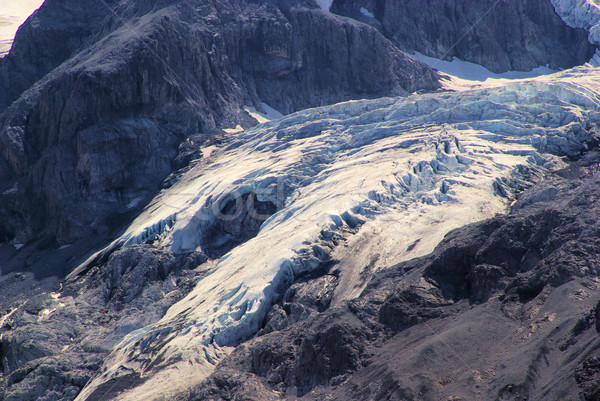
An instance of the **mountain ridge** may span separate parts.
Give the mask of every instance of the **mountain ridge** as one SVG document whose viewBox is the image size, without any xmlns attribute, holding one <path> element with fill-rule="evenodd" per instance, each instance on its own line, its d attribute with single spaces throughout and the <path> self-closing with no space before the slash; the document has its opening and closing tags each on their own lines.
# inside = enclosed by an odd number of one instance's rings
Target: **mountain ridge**
<svg viewBox="0 0 600 401">
<path fill-rule="evenodd" d="M 598 393 L 597 332 L 598 301 L 597 208 L 600 71 L 586 62 L 594 50 L 595 24 L 589 1 L 507 0 L 496 13 L 469 0 L 449 11 L 450 1 L 429 0 L 429 9 L 404 0 L 371 3 L 333 0 L 329 13 L 313 1 L 114 0 L 104 3 L 48 0 L 20 29 L 11 52 L 0 64 L 0 170 L 0 400 L 277 399 L 540 399 L 594 399 Z M 523 80 L 463 81 L 440 73 L 402 52 L 418 45 L 434 49 L 433 56 L 471 59 L 494 69 L 527 68 L 546 62 L 567 70 Z M 402 18 L 419 22 L 409 26 L 410 47 L 391 31 Z M 483 17 L 465 41 L 459 40 L 475 16 Z M 269 121 L 262 113 L 273 108 L 287 115 Z M 454 21 L 436 26 L 430 19 Z"/>
</svg>

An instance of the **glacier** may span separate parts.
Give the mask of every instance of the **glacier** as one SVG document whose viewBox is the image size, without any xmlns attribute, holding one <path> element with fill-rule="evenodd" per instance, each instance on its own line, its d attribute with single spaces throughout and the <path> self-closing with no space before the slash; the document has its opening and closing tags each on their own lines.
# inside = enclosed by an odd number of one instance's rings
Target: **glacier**
<svg viewBox="0 0 600 401">
<path fill-rule="evenodd" d="M 551 0 L 556 12 L 566 24 L 573 28 L 580 28 L 588 31 L 588 40 L 596 46 L 600 46 L 600 5 L 597 0 Z"/>
<path fill-rule="evenodd" d="M 276 208 L 273 214 L 260 216 L 261 226 L 256 235 L 222 255 L 185 298 L 171 307 L 161 321 L 126 335 L 105 361 L 102 371 L 81 392 L 76 400 L 85 400 L 94 390 L 134 371 L 145 380 L 137 387 L 124 391 L 119 398 L 125 401 L 171 395 L 204 379 L 214 370 L 215 365 L 237 345 L 257 333 L 276 298 L 298 278 L 333 266 L 340 278 L 332 305 L 358 296 L 366 284 L 364 275 L 405 260 L 428 254 L 450 230 L 506 212 L 517 193 L 543 178 L 547 172 L 564 168 L 566 158 L 577 157 L 597 140 L 600 117 L 600 70 L 588 66 L 494 87 L 413 95 L 409 97 L 353 101 L 298 112 L 233 135 L 220 146 L 210 148 L 174 186 L 163 190 L 117 240 L 84 263 L 73 275 L 77 275 L 100 257 L 120 248 L 144 242 L 179 254 L 206 250 L 207 239 L 218 220 L 230 218 L 222 213 L 226 205 L 236 204 L 239 213 L 249 195 Z"/>
</svg>

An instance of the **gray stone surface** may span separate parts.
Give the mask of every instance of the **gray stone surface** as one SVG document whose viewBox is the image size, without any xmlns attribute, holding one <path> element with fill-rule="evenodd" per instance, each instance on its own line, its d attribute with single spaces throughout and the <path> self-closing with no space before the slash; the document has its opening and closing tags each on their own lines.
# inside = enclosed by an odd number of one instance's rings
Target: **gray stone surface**
<svg viewBox="0 0 600 401">
<path fill-rule="evenodd" d="M 529 71 L 534 68 L 547 65 L 553 69 L 567 68 L 587 62 L 594 53 L 594 47 L 587 41 L 587 32 L 570 28 L 556 13 L 550 0 L 511 0 L 505 1 L 453 0 L 334 0 L 330 11 L 352 17 L 374 26 L 403 50 L 417 51 L 428 56 L 452 61 L 453 57 L 482 65 L 495 73 L 510 71 Z M 361 8 L 373 14 L 374 18 L 363 14 Z"/>
<path fill-rule="evenodd" d="M 300 2 L 158 2 L 154 5 L 126 1 L 98 2 L 49 1 L 25 23 L 8 58 L 0 60 L 0 84 L 4 89 L 0 104 L 0 205 L 0 238 L 22 243 L 40 236 L 49 236 L 64 244 L 110 229 L 110 221 L 126 221 L 120 216 L 127 212 L 131 201 L 156 191 L 158 185 L 169 173 L 179 144 L 196 134 L 211 134 L 228 127 L 255 125 L 256 121 L 242 109 L 245 104 L 262 110 L 262 101 L 285 113 L 348 99 L 406 94 L 419 89 L 436 90 L 438 76 L 428 67 L 405 56 L 375 29 L 348 19 L 331 15 Z M 85 147 L 119 142 L 118 149 L 104 146 L 104 154 Z"/>
<path fill-rule="evenodd" d="M 198 278 L 205 274 L 207 257 L 201 254 L 182 255 L 178 257 L 145 244 L 130 247 L 109 256 L 105 262 L 91 268 L 86 275 L 75 280 L 33 291 L 25 291 L 19 296 L 13 295 L 11 303 L 3 302 L 9 307 L 0 325 L 0 400 L 73 400 L 90 378 L 100 369 L 104 357 L 126 334 L 159 320 L 170 306 L 189 292 Z M 12 282 L 11 288 L 24 288 L 28 281 Z"/>
</svg>

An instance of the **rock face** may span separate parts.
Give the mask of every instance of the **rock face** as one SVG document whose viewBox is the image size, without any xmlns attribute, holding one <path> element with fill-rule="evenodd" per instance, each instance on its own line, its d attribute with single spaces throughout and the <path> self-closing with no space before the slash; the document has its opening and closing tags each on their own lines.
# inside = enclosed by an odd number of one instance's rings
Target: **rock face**
<svg viewBox="0 0 600 401">
<path fill-rule="evenodd" d="M 105 11 L 96 7 L 90 7 L 87 1 L 73 2 L 58 0 L 46 0 L 40 9 L 30 17 L 26 23 L 21 26 L 13 44 L 12 51 L 0 61 L 0 110 L 4 110 L 28 88 L 66 60 L 78 49 L 82 47 L 87 39 L 93 34 L 106 15 Z"/>
<path fill-rule="evenodd" d="M 117 221 L 147 200 L 173 168 L 181 142 L 197 148 L 204 142 L 197 137 L 241 124 L 244 128 L 257 123 L 242 107 L 246 104 L 261 109 L 263 101 L 285 113 L 346 99 L 405 94 L 419 89 L 432 90 L 438 88 L 437 75 L 428 67 L 407 57 L 371 27 L 299 3 L 193 2 L 162 2 L 140 5 L 126 0 L 104 3 L 49 0 L 21 29 L 10 55 L 0 61 L 0 82 L 4 88 L 0 102 L 0 188 L 0 238 L 20 243 L 47 235 L 62 244 L 112 230 L 110 221 Z"/>
<path fill-rule="evenodd" d="M 572 28 L 557 15 L 550 0 L 469 1 L 459 0 L 429 0 L 425 2 L 418 0 L 334 0 L 330 10 L 335 13 L 352 17 L 374 26 L 403 50 L 416 51 L 431 57 L 450 60 L 454 57 L 481 65 L 496 73 L 518 70 L 527 71 L 540 66 L 548 66 L 553 69 L 567 68 L 587 62 L 594 53 L 594 47 L 588 42 L 586 30 Z"/>
<path fill-rule="evenodd" d="M 577 399 L 581 391 L 586 400 L 596 399 L 598 391 L 598 356 L 595 350 L 599 344 L 596 279 L 599 259 L 598 215 L 600 204 L 597 189 L 600 184 L 597 166 L 600 156 L 596 153 L 523 193 L 509 215 L 478 223 L 449 233 L 432 254 L 400 264 L 377 273 L 359 297 L 322 313 L 316 313 L 297 323 L 278 324 L 277 331 L 262 335 L 241 345 L 219 365 L 211 378 L 181 399 L 194 400 L 260 399 L 353 400 L 525 399 L 538 400 Z M 287 297 L 282 300 L 280 315 L 292 319 L 294 301 Z M 299 287 L 316 294 L 310 287 L 318 282 L 313 280 Z M 267 327 L 282 319 L 273 317 L 267 321 Z"/>
<path fill-rule="evenodd" d="M 74 283 L 67 283 L 55 292 L 38 291 L 37 295 L 13 305 L 8 315 L 3 316 L 0 326 L 2 337 L 0 344 L 1 365 L 0 398 L 5 401 L 30 400 L 73 400 L 94 373 L 99 369 L 106 354 L 124 334 L 152 323 L 159 319 L 171 305 L 188 292 L 193 284 L 206 271 L 196 268 L 207 260 L 205 255 L 196 254 L 178 258 L 145 245 L 139 245 L 115 253 L 102 265 L 103 269 L 92 269 L 84 280 Z M 17 277 L 11 282 L 3 282 L 10 288 L 23 287 L 24 280 Z"/>
</svg>

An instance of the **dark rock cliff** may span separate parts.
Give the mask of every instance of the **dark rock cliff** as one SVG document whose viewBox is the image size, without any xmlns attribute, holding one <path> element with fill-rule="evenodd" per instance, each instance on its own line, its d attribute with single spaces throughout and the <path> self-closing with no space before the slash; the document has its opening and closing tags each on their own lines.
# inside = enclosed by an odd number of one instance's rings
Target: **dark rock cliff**
<svg viewBox="0 0 600 401">
<path fill-rule="evenodd" d="M 106 13 L 95 7 L 90 7 L 86 1 L 77 2 L 58 0 L 46 0 L 40 9 L 29 18 L 20 28 L 13 44 L 11 52 L 0 61 L 0 110 L 4 110 L 28 88 L 71 56 L 77 49 L 81 48 L 102 23 Z"/>
<path fill-rule="evenodd" d="M 569 28 L 555 12 L 550 0 L 466 0 L 334 0 L 330 11 L 352 17 L 374 26 L 403 50 L 417 51 L 431 57 L 450 60 L 454 57 L 482 65 L 492 71 L 498 73 L 512 70 L 527 71 L 540 66 L 548 66 L 553 69 L 567 68 L 587 62 L 594 53 L 594 47 L 589 43 L 585 31 Z M 373 17 L 366 15 L 365 11 L 372 13 Z"/>
<path fill-rule="evenodd" d="M 262 110 L 262 101 L 285 113 L 349 99 L 404 94 L 420 89 L 433 90 L 439 87 L 435 71 L 407 57 L 375 29 L 347 18 L 335 16 L 300 2 L 197 2 L 157 1 L 140 4 L 122 0 L 105 3 L 49 0 L 21 28 L 10 55 L 0 61 L 0 93 L 0 185 L 0 239 L 22 243 L 41 236 L 53 237 L 60 244 L 69 243 L 90 235 L 100 235 L 114 228 L 109 221 L 117 221 L 154 194 L 160 183 L 171 171 L 181 143 L 201 147 L 198 135 L 214 134 L 222 128 L 253 125 L 257 122 L 242 108 L 245 104 Z"/>
</svg>

